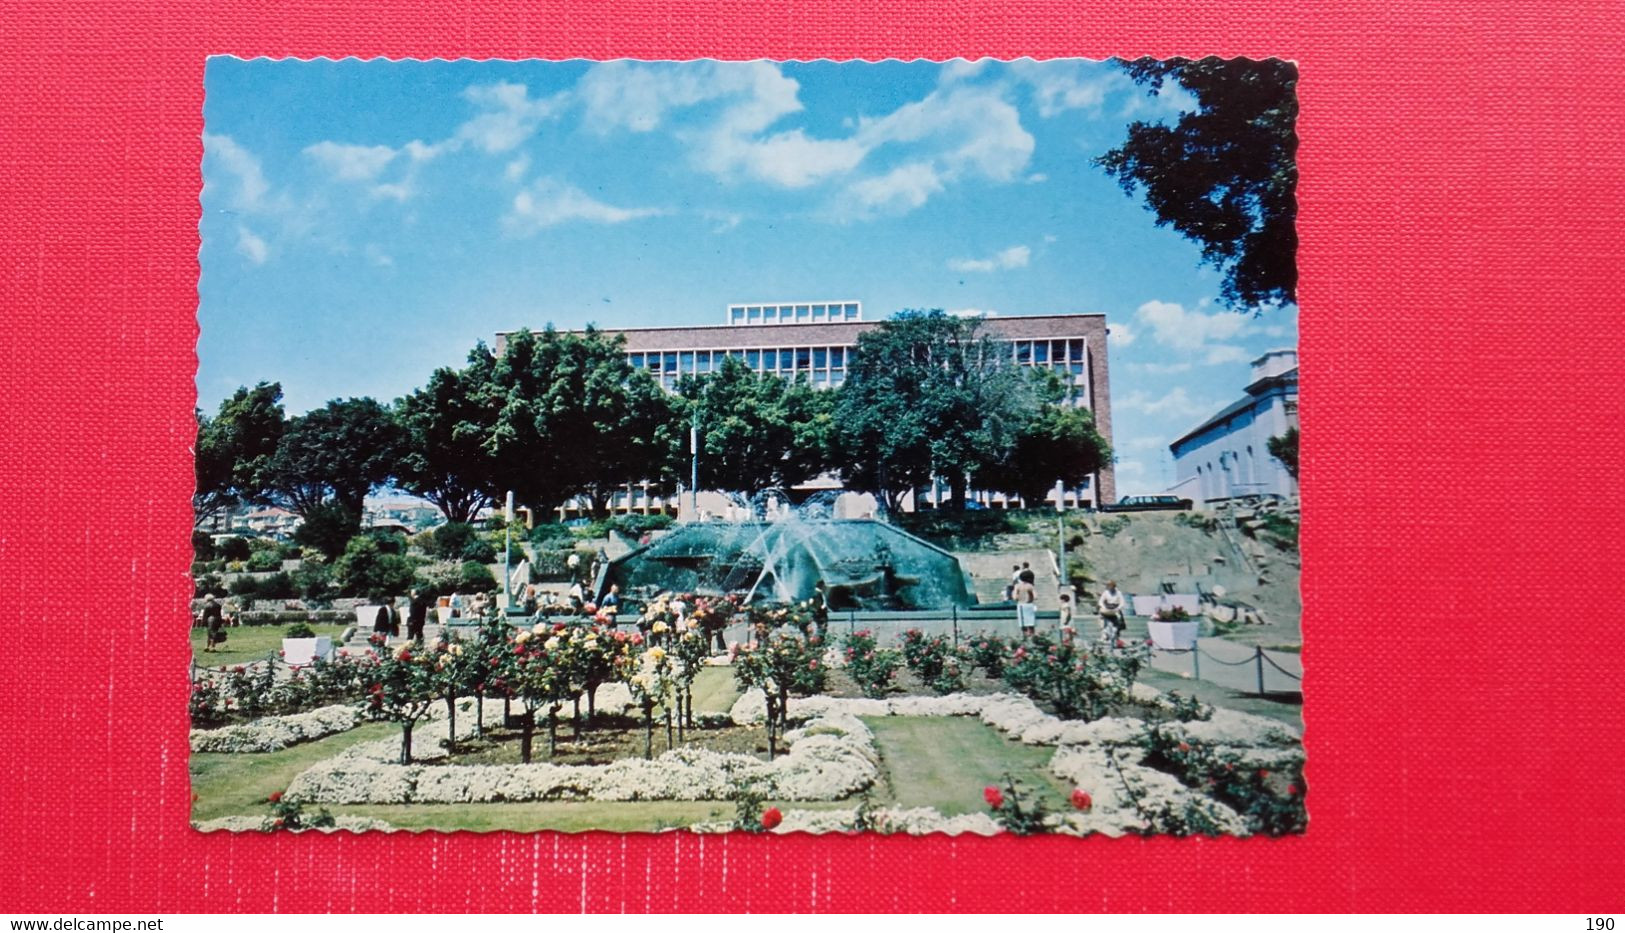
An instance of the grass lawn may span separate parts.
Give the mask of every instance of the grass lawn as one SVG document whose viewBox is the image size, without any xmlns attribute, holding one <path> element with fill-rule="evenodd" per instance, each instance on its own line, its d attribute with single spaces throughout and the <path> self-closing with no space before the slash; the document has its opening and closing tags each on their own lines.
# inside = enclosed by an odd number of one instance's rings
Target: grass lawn
<svg viewBox="0 0 1625 933">
<path fill-rule="evenodd" d="M 280 650 L 287 626 L 245 626 L 227 629 L 228 638 L 221 651 L 205 652 L 206 629 L 197 626 L 191 630 L 190 638 L 194 656 L 200 665 L 207 666 L 233 665 L 262 659 Z M 348 625 L 312 625 L 316 635 L 330 637 L 337 641 Z"/>
<path fill-rule="evenodd" d="M 1006 773 L 1016 778 L 1025 789 L 1038 791 L 1051 811 L 1067 807 L 1071 788 L 1065 787 L 1046 770 L 1054 749 L 1028 746 L 1004 738 L 997 730 L 971 717 L 865 717 L 864 721 L 874 733 L 885 773 L 885 787 L 877 789 L 876 800 L 904 808 L 931 806 L 948 816 L 988 811 L 982 792 L 987 785 L 1003 786 Z"/>
<path fill-rule="evenodd" d="M 340 734 L 274 752 L 252 754 L 192 753 L 190 759 L 192 791 L 199 796 L 193 807 L 193 820 L 201 821 L 236 814 L 264 814 L 267 795 L 284 789 L 296 775 L 321 760 L 336 755 L 350 746 L 361 742 L 399 736 L 399 726 L 391 723 L 370 723 Z"/>
<path fill-rule="evenodd" d="M 740 692 L 734 679 L 731 668 L 708 666 L 701 670 L 695 679 L 693 686 L 693 707 L 695 712 L 727 713 L 739 696 Z"/>
</svg>

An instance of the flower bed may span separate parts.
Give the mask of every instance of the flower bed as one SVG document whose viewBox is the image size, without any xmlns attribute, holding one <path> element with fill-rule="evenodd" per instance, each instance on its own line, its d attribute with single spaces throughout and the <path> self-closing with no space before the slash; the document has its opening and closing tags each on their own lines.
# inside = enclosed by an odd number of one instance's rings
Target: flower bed
<svg viewBox="0 0 1625 933">
<path fill-rule="evenodd" d="M 193 730 L 189 735 L 192 752 L 243 753 L 260 753 L 280 750 L 301 742 L 311 741 L 352 729 L 362 721 L 361 710 L 355 706 L 333 705 L 308 712 L 284 716 L 267 717 L 250 722 L 211 730 Z"/>
<path fill-rule="evenodd" d="M 871 733 L 852 716 L 830 716 L 813 720 L 786 735 L 790 752 L 767 763 L 753 756 L 680 747 L 651 759 L 623 759 L 607 765 L 440 765 L 428 763 L 445 757 L 439 741 L 447 732 L 445 719 L 431 719 L 423 728 L 425 751 L 419 756 L 423 763 L 404 765 L 394 763 L 396 744 L 390 739 L 358 745 L 299 774 L 288 788 L 289 799 L 327 804 L 455 803 L 545 800 L 732 800 L 739 783 L 754 783 L 774 798 L 790 800 L 837 800 L 866 789 L 880 776 Z M 500 716 L 500 703 L 487 702 L 486 716 Z M 459 737 L 473 729 L 459 719 Z"/>
</svg>

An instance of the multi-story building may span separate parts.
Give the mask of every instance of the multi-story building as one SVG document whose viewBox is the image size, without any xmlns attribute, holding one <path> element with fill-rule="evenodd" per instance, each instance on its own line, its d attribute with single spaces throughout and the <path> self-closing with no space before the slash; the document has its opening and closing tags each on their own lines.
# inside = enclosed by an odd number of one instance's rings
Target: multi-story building
<svg viewBox="0 0 1625 933">
<path fill-rule="evenodd" d="M 1268 452 L 1269 438 L 1280 436 L 1298 425 L 1298 370 L 1296 350 L 1277 348 L 1252 361 L 1252 376 L 1244 397 L 1213 415 L 1169 445 L 1175 463 L 1176 484 L 1170 491 L 1201 503 L 1253 496 L 1296 496 L 1297 482 L 1283 464 Z"/>
<path fill-rule="evenodd" d="M 729 355 L 742 360 L 753 370 L 781 374 L 787 378 L 806 377 L 815 388 L 833 388 L 843 383 L 860 334 L 879 325 L 863 319 L 861 302 L 848 301 L 747 303 L 728 305 L 724 324 L 606 330 L 624 338 L 628 360 L 634 368 L 647 370 L 665 387 L 672 390 L 681 376 L 713 373 Z M 1009 345 L 1013 360 L 1022 365 L 1051 368 L 1073 387 L 1073 404 L 1090 409 L 1101 434 L 1110 441 L 1111 424 L 1106 347 L 1106 322 L 1104 314 L 1060 314 L 986 318 L 988 331 Z M 1114 477 L 1109 464 L 1082 485 L 1061 491 L 1063 508 L 1091 507 L 1115 501 Z M 996 493 L 976 493 L 976 501 L 987 507 L 1006 508 L 1023 504 Z M 615 505 L 621 510 L 651 507 L 649 492 L 636 491 Z M 904 507 L 934 505 L 946 495 L 946 487 L 930 491 L 922 502 Z M 497 334 L 496 352 L 503 353 L 508 333 Z M 1055 505 L 1054 492 L 1047 501 Z"/>
</svg>

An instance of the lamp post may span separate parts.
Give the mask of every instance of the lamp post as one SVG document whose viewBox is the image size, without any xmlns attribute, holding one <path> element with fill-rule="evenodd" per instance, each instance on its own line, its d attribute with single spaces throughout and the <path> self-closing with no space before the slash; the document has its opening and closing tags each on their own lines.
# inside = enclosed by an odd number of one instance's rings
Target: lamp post
<svg viewBox="0 0 1625 933">
<path fill-rule="evenodd" d="M 511 526 L 514 520 L 514 492 L 510 490 L 506 493 L 504 516 L 505 540 L 503 562 L 503 615 L 511 614 L 513 606 L 511 587 L 512 582 L 511 565 Z"/>
<path fill-rule="evenodd" d="M 699 515 L 697 503 L 698 481 L 698 452 L 699 409 L 697 404 L 693 411 L 690 429 L 691 463 L 691 477 L 690 488 L 692 520 L 698 520 Z"/>
</svg>

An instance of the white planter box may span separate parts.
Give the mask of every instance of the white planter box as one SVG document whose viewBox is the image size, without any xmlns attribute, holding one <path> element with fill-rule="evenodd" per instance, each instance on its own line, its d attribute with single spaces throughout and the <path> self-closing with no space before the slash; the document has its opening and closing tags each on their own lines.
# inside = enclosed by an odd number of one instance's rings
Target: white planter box
<svg viewBox="0 0 1625 933">
<path fill-rule="evenodd" d="M 1148 622 L 1148 630 L 1154 647 L 1166 650 L 1190 650 L 1196 647 L 1199 625 L 1197 620 L 1172 622 L 1152 620 Z"/>
<path fill-rule="evenodd" d="M 284 638 L 282 642 L 283 648 L 283 659 L 287 664 L 297 666 L 308 665 L 317 659 L 330 660 L 333 655 L 332 639 L 326 635 L 310 638 Z"/>
<path fill-rule="evenodd" d="M 447 624 L 451 618 L 451 614 L 453 610 L 449 607 L 443 607 L 437 606 L 435 609 L 437 616 L 438 622 L 443 625 Z"/>
</svg>

